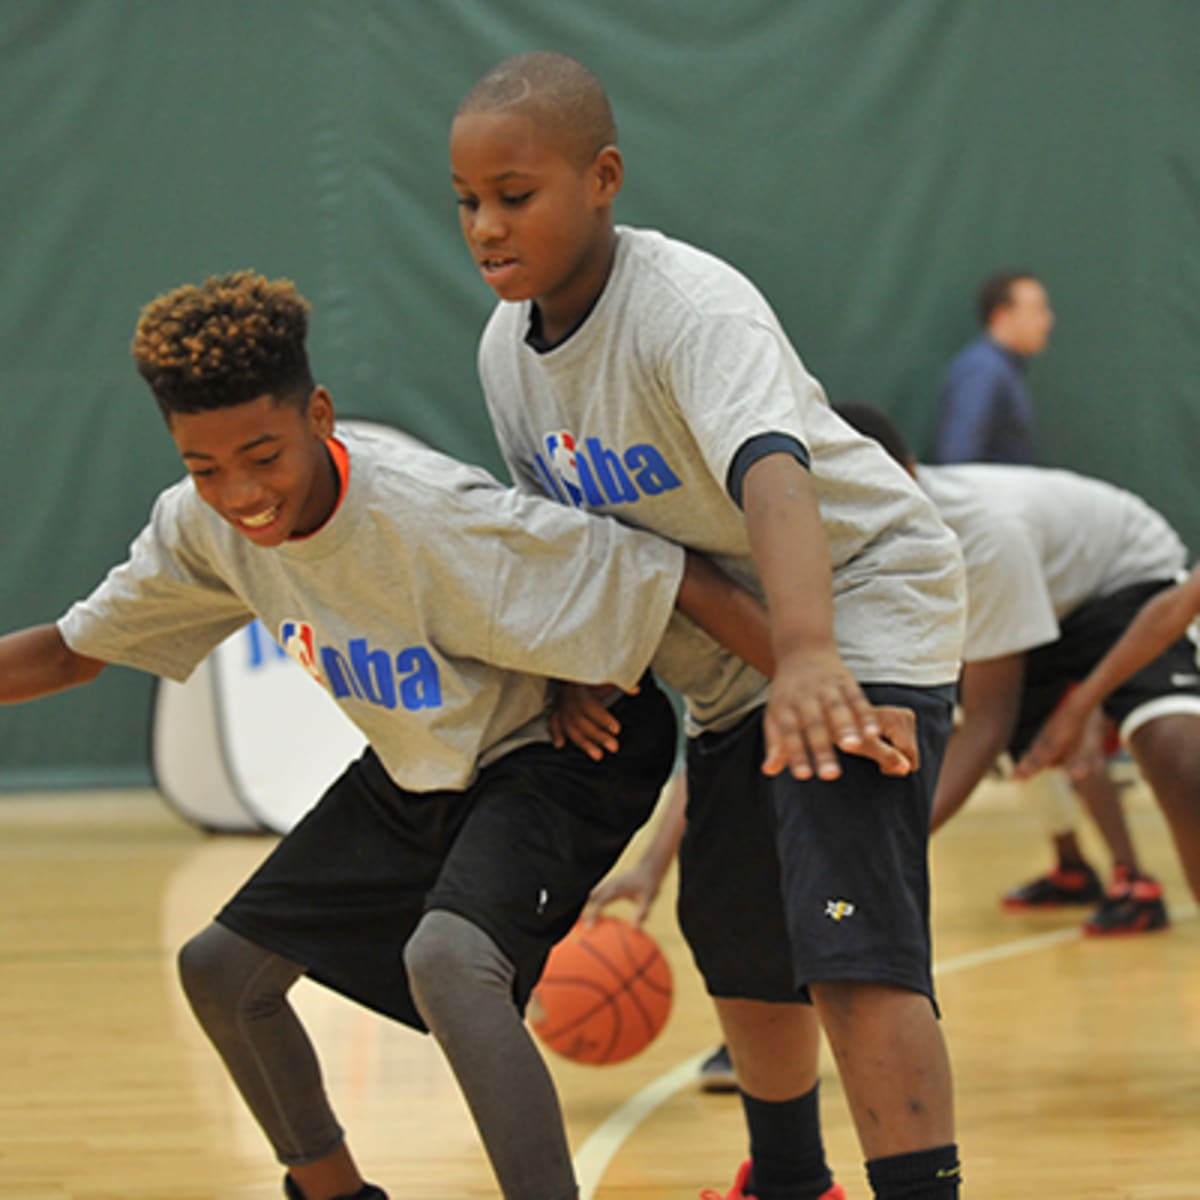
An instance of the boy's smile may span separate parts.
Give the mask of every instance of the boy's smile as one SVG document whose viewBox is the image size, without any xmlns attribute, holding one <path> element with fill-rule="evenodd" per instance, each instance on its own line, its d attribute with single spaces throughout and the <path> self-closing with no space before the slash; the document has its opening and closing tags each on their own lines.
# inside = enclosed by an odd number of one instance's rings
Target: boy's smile
<svg viewBox="0 0 1200 1200">
<path fill-rule="evenodd" d="M 169 420 L 169 429 L 201 498 L 248 539 L 263 547 L 278 546 L 289 538 L 312 532 L 328 518 L 338 500 L 336 474 L 323 442 L 333 431 L 333 408 L 323 387 L 313 391 L 303 412 L 296 404 L 265 394 L 243 404 L 193 413 L 174 413 Z"/>
<path fill-rule="evenodd" d="M 619 150 L 604 146 L 586 166 L 575 161 L 521 109 L 463 113 L 455 120 L 450 137 L 452 181 L 458 195 L 462 232 L 485 280 L 502 300 L 538 302 L 545 335 L 552 340 L 568 332 L 601 292 L 611 266 L 614 244 L 610 207 L 620 187 L 622 172 Z"/>
</svg>

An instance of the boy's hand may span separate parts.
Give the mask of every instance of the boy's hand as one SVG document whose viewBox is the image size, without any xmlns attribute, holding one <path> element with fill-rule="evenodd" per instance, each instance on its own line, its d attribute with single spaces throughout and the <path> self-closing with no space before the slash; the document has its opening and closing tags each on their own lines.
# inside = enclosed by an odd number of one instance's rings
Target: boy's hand
<svg viewBox="0 0 1200 1200">
<path fill-rule="evenodd" d="M 592 890 L 584 910 L 583 918 L 586 925 L 593 925 L 605 906 L 619 899 L 628 899 L 635 903 L 633 919 L 638 926 L 643 924 L 658 893 L 662 882 L 663 871 L 644 858 L 638 865 L 625 872 L 610 877 L 599 884 Z"/>
<path fill-rule="evenodd" d="M 764 720 L 766 751 L 762 771 L 771 776 L 789 768 L 795 778 L 833 780 L 842 774 L 836 750 L 862 755 L 865 747 L 881 751 L 881 721 L 834 648 L 823 652 L 792 653 L 778 660 Z"/>
<path fill-rule="evenodd" d="M 1028 779 L 1042 770 L 1077 758 L 1089 723 L 1089 711 L 1073 703 L 1069 696 L 1044 724 L 1033 742 L 1016 765 L 1013 776 L 1018 779 Z"/>
<path fill-rule="evenodd" d="M 603 703 L 616 689 L 614 685 L 593 686 L 574 683 L 559 684 L 556 706 L 548 719 L 554 746 L 561 749 L 570 741 L 596 762 L 606 753 L 616 753 L 621 723 Z"/>
<path fill-rule="evenodd" d="M 891 776 L 905 776 L 919 769 L 920 760 L 916 734 L 916 717 L 911 709 L 887 705 L 875 705 L 872 710 L 879 722 L 881 733 L 877 736 L 868 736 L 858 750 L 846 750 L 875 761 L 883 774 Z"/>
</svg>

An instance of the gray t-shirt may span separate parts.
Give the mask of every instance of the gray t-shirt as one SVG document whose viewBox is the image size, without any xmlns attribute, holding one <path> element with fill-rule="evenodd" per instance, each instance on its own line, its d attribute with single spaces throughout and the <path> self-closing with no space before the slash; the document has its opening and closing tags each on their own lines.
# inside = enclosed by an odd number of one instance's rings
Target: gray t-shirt
<svg viewBox="0 0 1200 1200">
<path fill-rule="evenodd" d="M 649 664 L 673 609 L 683 568 L 683 551 L 663 540 L 502 487 L 487 473 L 439 454 L 358 433 L 338 432 L 349 453 L 349 478 L 341 504 L 321 530 L 276 548 L 257 547 L 202 502 L 189 478 L 163 491 L 124 563 L 62 617 L 58 626 L 68 645 L 79 653 L 181 680 L 223 639 L 256 616 L 331 694 L 365 735 L 399 786 L 416 791 L 463 788 L 479 767 L 524 743 L 546 740 L 547 676 L 632 687 Z"/>
<path fill-rule="evenodd" d="M 1082 604 L 1136 584 L 1174 578 L 1186 562 L 1186 549 L 1166 520 L 1137 496 L 1103 482 L 1063 470 L 989 464 L 920 466 L 917 479 L 961 541 L 967 571 L 968 613 L 964 661 L 977 661 L 1022 652 L 1058 639 L 1060 620 Z"/>
<path fill-rule="evenodd" d="M 766 301 L 744 276 L 715 257 L 656 232 L 618 227 L 615 263 L 606 287 L 586 319 L 564 342 L 541 354 L 527 343 L 531 304 L 501 302 L 491 317 L 478 351 L 481 379 L 502 452 L 519 487 L 621 519 L 708 554 L 735 580 L 762 597 L 737 493 L 737 453 L 753 439 L 779 434 L 809 460 L 833 567 L 836 637 L 845 663 L 860 681 L 939 685 L 956 679 L 962 630 L 963 577 L 956 541 L 921 492 L 876 443 L 860 435 L 832 412 L 818 384 L 808 374 Z M 654 668 L 687 696 L 693 728 L 720 727 L 765 698 L 766 680 L 734 661 L 691 626 L 675 619 Z"/>
</svg>

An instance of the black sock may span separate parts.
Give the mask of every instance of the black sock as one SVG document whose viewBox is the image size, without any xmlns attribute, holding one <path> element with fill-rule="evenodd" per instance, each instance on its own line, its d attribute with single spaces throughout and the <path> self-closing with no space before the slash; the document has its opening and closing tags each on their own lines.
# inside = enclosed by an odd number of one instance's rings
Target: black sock
<svg viewBox="0 0 1200 1200">
<path fill-rule="evenodd" d="M 962 1179 L 957 1147 L 954 1143 L 930 1149 L 872 1160 L 865 1165 L 876 1200 L 957 1200 Z"/>
<path fill-rule="evenodd" d="M 749 1130 L 752 1170 L 747 1185 L 748 1193 L 760 1200 L 816 1200 L 832 1186 L 832 1176 L 826 1163 L 820 1128 L 818 1086 L 796 1099 L 779 1102 L 763 1101 L 741 1092 L 741 1097 Z"/>
</svg>

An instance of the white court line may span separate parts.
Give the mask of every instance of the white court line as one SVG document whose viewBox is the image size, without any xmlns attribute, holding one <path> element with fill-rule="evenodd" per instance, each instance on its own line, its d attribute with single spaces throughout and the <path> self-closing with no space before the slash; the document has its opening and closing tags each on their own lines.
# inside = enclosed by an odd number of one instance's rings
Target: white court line
<svg viewBox="0 0 1200 1200">
<path fill-rule="evenodd" d="M 685 1087 L 694 1084 L 699 1067 L 711 1052 L 710 1048 L 682 1062 L 642 1089 L 608 1116 L 586 1140 L 574 1158 L 580 1200 L 592 1200 L 603 1176 L 613 1158 L 640 1123 L 659 1107 Z M 1083 940 L 1081 929 L 1076 927 L 1051 932 L 959 955 L 933 966 L 934 976 L 945 976 L 1069 942 Z M 1173 922 L 1196 917 L 1197 905 L 1190 903 L 1171 911 Z"/>
</svg>

